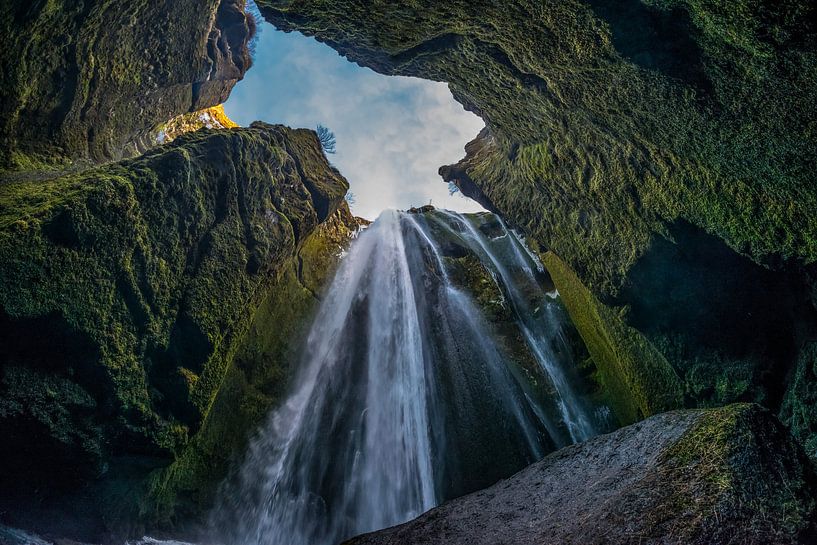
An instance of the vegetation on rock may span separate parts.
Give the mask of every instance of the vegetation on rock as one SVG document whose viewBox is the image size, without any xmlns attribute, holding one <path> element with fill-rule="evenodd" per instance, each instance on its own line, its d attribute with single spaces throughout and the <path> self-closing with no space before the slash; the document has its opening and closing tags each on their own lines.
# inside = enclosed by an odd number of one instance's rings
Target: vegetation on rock
<svg viewBox="0 0 817 545">
<path fill-rule="evenodd" d="M 0 170 L 34 170 L 45 165 L 81 160 L 99 162 L 128 156 L 155 145 L 151 137 L 154 127 L 178 115 L 221 104 L 251 64 L 248 46 L 254 26 L 244 12 L 244 0 L 168 1 L 156 2 L 142 1 L 124 3 L 107 0 L 93 0 L 80 3 L 62 0 L 10 0 L 0 7 Z"/>
<path fill-rule="evenodd" d="M 324 152 L 328 154 L 332 154 L 336 153 L 336 139 L 334 133 L 326 127 L 319 124 L 316 131 L 321 142 Z"/>
<path fill-rule="evenodd" d="M 335 151 L 334 135 L 261 124 L 238 130 L 218 107 L 250 66 L 256 20 L 242 0 L 110 1 L 12 0 L 0 6 L 0 461 L 0 512 L 25 526 L 61 532 L 58 520 L 84 521 L 70 533 L 85 540 L 139 532 L 144 524 L 176 529 L 197 520 L 250 432 L 281 397 L 293 366 L 297 340 L 339 256 L 360 224 L 343 201 L 349 186 L 324 156 Z M 670 409 L 755 401 L 774 409 L 813 458 L 817 459 L 817 205 L 813 167 L 817 160 L 817 7 L 806 0 L 559 0 L 374 2 L 366 0 L 259 0 L 261 14 L 280 28 L 314 35 L 354 61 L 380 71 L 448 82 L 456 99 L 487 122 L 460 163 L 440 169 L 444 180 L 521 228 L 540 255 L 588 352 L 584 367 L 622 424 Z M 509 493 L 508 506 L 556 506 L 560 532 L 589 541 L 612 527 L 625 543 L 646 537 L 697 543 L 795 543 L 815 533 L 815 477 L 799 449 L 763 409 L 736 404 L 719 410 L 670 413 L 552 455 L 520 477 L 426 515 L 417 522 L 358 542 L 389 542 L 442 523 L 468 522 L 458 539 L 472 532 L 470 504 L 509 527 L 525 521 L 518 511 L 491 512 L 486 503 Z M 520 370 L 535 373 L 489 271 L 463 246 L 448 244 L 440 252 L 454 283 L 474 295 Z M 588 481 L 605 483 L 616 501 L 603 505 Z M 155 148 L 158 133 L 167 144 L 133 160 L 88 168 Z M 514 540 L 538 538 L 528 525 Z M 499 540 L 481 527 L 476 539 Z"/>
<path fill-rule="evenodd" d="M 682 406 L 682 390 L 678 376 L 661 353 L 657 350 L 634 329 L 626 325 L 614 311 L 602 304 L 580 281 L 572 270 L 552 251 L 545 254 L 543 262 L 550 273 L 574 324 L 584 340 L 598 372 L 595 377 L 600 384 L 607 400 L 621 424 L 630 424 L 645 417 Z"/>
<path fill-rule="evenodd" d="M 467 148 L 464 161 L 440 170 L 444 178 L 524 230 L 542 251 L 551 250 L 565 266 L 553 276 L 576 277 L 564 286 L 563 298 L 579 301 L 591 294 L 602 312 L 572 316 L 589 333 L 615 329 L 626 334 L 609 336 L 602 367 L 620 374 L 607 384 L 650 384 L 652 363 L 639 364 L 637 353 L 650 355 L 646 362 L 667 360 L 684 381 L 681 390 L 688 405 L 708 405 L 738 400 L 757 400 L 778 410 L 786 388 L 779 377 L 788 377 L 805 342 L 817 338 L 817 316 L 812 295 L 817 275 L 817 201 L 812 166 L 817 158 L 817 39 L 814 3 L 803 1 L 742 0 L 737 2 L 687 0 L 606 2 L 591 0 L 495 3 L 486 1 L 418 2 L 396 6 L 361 0 L 290 0 L 258 2 L 266 19 L 284 30 L 297 30 L 329 44 L 351 60 L 386 74 L 408 75 L 448 82 L 454 97 L 485 120 L 487 127 Z M 653 290 L 661 275 L 672 270 L 685 271 L 687 282 L 650 307 L 643 281 Z M 680 323 L 707 315 L 726 325 L 726 336 L 754 339 L 744 348 L 712 346 L 711 320 L 700 325 Z M 635 389 L 626 421 L 645 409 L 644 392 Z M 692 289 L 696 280 L 715 288 L 727 288 L 724 295 Z M 756 279 L 771 283 L 773 289 L 746 291 Z M 622 401 L 629 393 L 622 389 L 612 395 Z M 670 399 L 679 393 L 670 389 L 662 395 Z M 766 333 L 764 319 L 775 323 Z M 663 382 L 675 389 L 677 380 Z"/>
<path fill-rule="evenodd" d="M 693 545 L 724 545 L 807 544 L 817 532 L 817 478 L 804 453 L 769 412 L 755 405 L 740 404 L 718 409 L 667 412 L 628 427 L 555 452 L 517 474 L 485 490 L 446 503 L 405 524 L 348 540 L 347 545 L 394 545 L 407 543 L 487 545 L 497 543 L 535 544 L 542 543 L 683 543 Z"/>
<path fill-rule="evenodd" d="M 0 183 L 0 341 L 4 348 L 0 358 L 0 432 L 6 439 L 0 453 L 5 467 L 2 495 L 6 509 L 22 508 L 14 502 L 44 507 L 90 482 L 110 483 L 146 473 L 145 468 L 164 466 L 182 454 L 208 417 L 257 312 L 271 297 L 273 287 L 287 292 L 287 270 L 293 269 L 296 252 L 316 227 L 343 206 L 348 184 L 327 162 L 314 132 L 255 123 L 251 128 L 188 133 L 138 159 L 44 181 Z M 108 488 L 106 492 L 123 498 L 97 498 L 98 505 L 114 507 L 137 498 L 137 482 Z"/>
<path fill-rule="evenodd" d="M 248 329 L 241 340 L 209 413 L 202 423 L 202 428 L 171 465 L 158 470 L 151 476 L 148 493 L 140 506 L 142 519 L 177 532 L 197 525 L 211 505 L 219 483 L 228 475 L 230 464 L 240 459 L 249 437 L 263 421 L 270 409 L 281 402 L 299 361 L 300 341 L 307 330 L 322 289 L 331 279 L 339 258 L 347 248 L 359 227 L 359 220 L 351 215 L 347 207 L 341 204 L 337 211 L 309 235 L 294 258 L 290 260 L 266 290 L 266 296 L 255 311 Z"/>
</svg>

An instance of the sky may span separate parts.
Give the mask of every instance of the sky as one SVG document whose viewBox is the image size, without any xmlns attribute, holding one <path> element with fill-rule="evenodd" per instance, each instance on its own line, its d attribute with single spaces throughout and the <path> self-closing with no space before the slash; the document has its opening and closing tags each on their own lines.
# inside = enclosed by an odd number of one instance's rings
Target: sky
<svg viewBox="0 0 817 545">
<path fill-rule="evenodd" d="M 482 210 L 479 204 L 458 194 L 449 195 L 447 185 L 436 172 L 441 165 L 456 163 L 464 156 L 464 145 L 478 134 L 485 123 L 454 100 L 445 84 L 413 78 L 381 75 L 349 62 L 328 46 L 297 33 L 285 33 L 264 22 L 257 44 L 254 65 L 236 86 L 224 107 L 228 116 L 243 127 L 256 120 L 314 129 L 321 123 L 336 134 L 337 152 L 328 158 L 349 181 L 354 198 L 351 211 L 358 216 L 374 219 L 386 208 L 406 209 L 431 203 L 435 206 L 465 212 Z"/>
</svg>

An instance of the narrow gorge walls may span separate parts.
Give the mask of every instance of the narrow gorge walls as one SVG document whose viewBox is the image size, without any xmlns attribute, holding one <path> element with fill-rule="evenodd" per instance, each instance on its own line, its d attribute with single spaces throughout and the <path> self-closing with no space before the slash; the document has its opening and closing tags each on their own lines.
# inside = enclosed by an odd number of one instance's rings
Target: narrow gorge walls
<svg viewBox="0 0 817 545">
<path fill-rule="evenodd" d="M 703 405 L 740 399 L 762 401 L 777 411 L 800 349 L 817 335 L 814 297 L 817 251 L 817 192 L 814 185 L 817 54 L 814 4 L 803 1 L 704 2 L 693 0 L 615 2 L 424 2 L 395 6 L 364 1 L 260 0 L 261 13 L 277 27 L 316 36 L 352 60 L 387 74 L 409 75 L 448 82 L 455 98 L 486 120 L 487 128 L 467 148 L 464 160 L 440 170 L 444 178 L 524 230 L 543 252 L 550 251 L 571 273 L 554 275 L 579 282 L 556 282 L 566 299 L 585 299 L 585 289 L 603 309 L 589 323 L 586 316 L 573 316 L 589 345 L 601 330 L 616 332 L 605 339 L 611 370 L 627 359 L 634 364 L 631 375 L 618 373 L 613 382 L 630 385 L 620 395 L 641 398 L 656 374 L 679 378 L 663 382 L 670 390 L 648 394 L 678 404 Z M 674 268 L 692 273 L 688 282 L 700 281 L 714 289 L 732 286 L 727 294 L 709 294 L 681 285 L 663 303 L 675 305 L 675 319 L 700 313 L 745 325 L 737 334 L 752 336 L 758 330 L 765 339 L 736 352 L 706 343 L 705 333 L 664 320 L 647 329 L 643 304 L 657 277 Z M 638 411 L 622 399 L 619 417 L 625 423 L 655 412 L 642 402 Z M 776 346 L 764 321 L 785 332 L 787 348 Z M 750 292 L 751 278 L 763 281 Z"/>
<path fill-rule="evenodd" d="M 0 185 L 0 316 L 2 341 L 0 427 L 5 438 L 1 453 L 7 479 L 0 494 L 8 510 L 30 508 L 35 522 L 85 519 L 98 522 L 100 511 L 133 510 L 141 495 L 140 484 L 151 467 L 164 467 L 184 452 L 209 415 L 250 327 L 275 288 L 283 299 L 297 292 L 297 253 L 320 223 L 338 215 L 348 183 L 327 163 L 314 132 L 256 123 L 252 128 L 191 133 L 138 159 L 44 181 L 7 182 Z M 62 501 L 83 489 L 88 505 Z M 292 300 L 293 309 L 310 307 L 303 296 Z M 111 487 L 88 491 L 91 482 Z M 354 224 L 346 209 L 344 222 Z M 262 373 L 262 365 L 247 372 Z M 116 512 L 104 516 L 116 520 Z"/>
<path fill-rule="evenodd" d="M 80 1 L 10 0 L 0 7 L 0 152 L 0 169 L 30 170 L 44 166 L 66 166 L 79 159 L 97 162 L 131 156 L 156 144 L 151 129 L 177 115 L 221 104 L 252 63 L 248 46 L 255 22 L 244 13 L 242 0 L 176 0 L 121 2 L 102 0 Z"/>
<path fill-rule="evenodd" d="M 199 122 L 184 115 L 220 104 L 251 65 L 250 44 L 255 24 L 241 0 L 87 1 L 10 0 L 0 7 L 0 400 L 0 510 L 19 524 L 67 535 L 90 542 L 139 532 L 144 524 L 175 529 L 199 516 L 212 500 L 217 482 L 292 375 L 294 344 L 358 223 L 343 202 L 349 185 L 326 159 L 314 132 L 264 124 L 179 135 Z M 599 387 L 579 393 L 612 410 L 613 425 L 630 423 L 669 409 L 757 401 L 772 409 L 816 459 L 817 227 L 817 29 L 814 3 L 806 0 L 448 1 L 258 0 L 262 15 L 280 29 L 313 35 L 356 62 L 380 72 L 446 81 L 457 100 L 484 119 L 487 127 L 467 146 L 464 160 L 441 168 L 440 174 L 524 234 L 532 252 L 540 256 L 588 352 L 576 371 Z M 455 285 L 477 283 L 475 299 L 498 329 L 509 325 L 488 278 L 503 272 L 478 263 L 477 236 L 439 250 Z M 760 429 L 779 444 L 779 431 L 764 412 Z M 173 143 L 156 148 L 162 127 Z M 741 409 L 751 423 L 759 409 Z"/>
</svg>

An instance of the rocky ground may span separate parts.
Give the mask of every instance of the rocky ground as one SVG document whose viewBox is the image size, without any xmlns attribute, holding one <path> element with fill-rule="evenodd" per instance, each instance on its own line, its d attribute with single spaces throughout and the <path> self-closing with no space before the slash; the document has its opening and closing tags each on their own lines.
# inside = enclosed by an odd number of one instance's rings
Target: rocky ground
<svg viewBox="0 0 817 545">
<path fill-rule="evenodd" d="M 445 504 L 404 525 L 349 540 L 343 545 L 445 545 L 638 544 L 737 545 L 806 544 L 817 540 L 817 479 L 803 452 L 768 411 L 754 405 L 734 405 L 722 409 L 667 412 L 617 431 L 561 450 L 492 487 Z"/>
</svg>

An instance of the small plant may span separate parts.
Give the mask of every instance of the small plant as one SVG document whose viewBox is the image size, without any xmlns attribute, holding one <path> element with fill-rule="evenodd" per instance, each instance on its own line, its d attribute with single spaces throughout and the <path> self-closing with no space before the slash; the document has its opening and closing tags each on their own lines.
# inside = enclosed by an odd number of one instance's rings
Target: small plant
<svg viewBox="0 0 817 545">
<path fill-rule="evenodd" d="M 249 37 L 247 46 L 251 59 L 255 59 L 262 26 L 263 18 L 259 9 L 254 0 L 247 0 L 244 9 L 247 19 L 247 23 L 249 30 Z"/>
<path fill-rule="evenodd" d="M 336 139 L 334 133 L 326 127 L 319 124 L 317 127 L 317 133 L 322 147 L 325 153 L 330 154 L 336 154 Z"/>
</svg>

